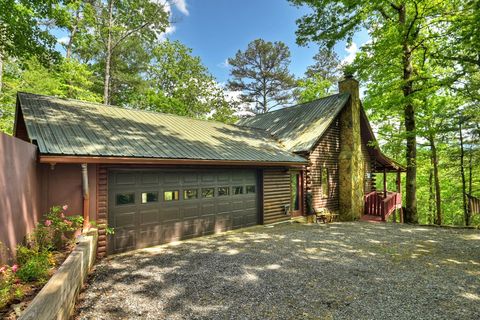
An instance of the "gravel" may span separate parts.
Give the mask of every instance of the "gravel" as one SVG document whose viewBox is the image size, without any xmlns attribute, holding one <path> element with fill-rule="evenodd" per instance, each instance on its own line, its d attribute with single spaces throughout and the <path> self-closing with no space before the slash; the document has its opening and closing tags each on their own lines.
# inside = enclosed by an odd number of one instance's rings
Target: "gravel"
<svg viewBox="0 0 480 320">
<path fill-rule="evenodd" d="M 99 263 L 77 305 L 76 319 L 480 319 L 480 234 L 478 230 L 436 228 L 395 224 L 367 223 L 358 222 L 323 225 L 308 225 L 289 223 L 268 227 L 261 226 L 137 251 L 111 257 Z"/>
</svg>

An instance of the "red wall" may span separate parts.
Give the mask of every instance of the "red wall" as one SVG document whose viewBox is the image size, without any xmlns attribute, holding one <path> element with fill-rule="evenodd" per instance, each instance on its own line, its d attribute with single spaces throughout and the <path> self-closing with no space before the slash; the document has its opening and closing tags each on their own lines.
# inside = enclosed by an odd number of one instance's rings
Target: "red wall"
<svg viewBox="0 0 480 320">
<path fill-rule="evenodd" d="M 26 234 L 32 230 L 41 215 L 40 206 L 40 194 L 39 190 L 40 182 L 40 176 L 38 171 L 36 162 L 37 152 L 37 147 L 32 144 L 10 136 L 0 133 L 0 241 L 3 245 L 3 249 L 6 247 L 11 251 L 16 247 L 17 243 L 21 242 Z M 0 261 L 6 262 L 9 254 L 4 250 L 0 250 Z"/>
<path fill-rule="evenodd" d="M 42 179 L 41 186 L 41 211 L 46 212 L 51 207 L 57 205 L 62 206 L 66 203 L 69 207 L 65 214 L 70 215 L 83 215 L 82 175 L 81 164 L 57 164 L 53 166 L 46 164 L 39 164 Z M 94 221 L 96 218 L 96 165 L 89 164 L 88 168 L 90 199 L 90 216 Z"/>
</svg>

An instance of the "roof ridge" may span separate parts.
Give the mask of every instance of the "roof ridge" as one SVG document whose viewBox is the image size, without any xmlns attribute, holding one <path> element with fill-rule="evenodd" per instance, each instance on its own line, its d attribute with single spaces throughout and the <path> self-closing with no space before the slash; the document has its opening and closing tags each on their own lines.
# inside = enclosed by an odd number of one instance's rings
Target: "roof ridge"
<svg viewBox="0 0 480 320">
<path fill-rule="evenodd" d="M 157 111 L 141 109 L 131 108 L 127 108 L 115 105 L 99 103 L 100 102 L 94 102 L 76 99 L 60 97 L 59 96 L 39 94 L 27 92 L 19 91 L 18 90 L 17 94 L 23 94 L 32 95 L 57 99 L 68 101 L 78 102 L 84 104 L 90 104 L 97 105 L 100 107 L 105 107 L 124 110 L 126 111 L 141 112 L 149 114 L 162 115 L 175 117 L 204 122 L 215 123 L 239 127 L 243 127 L 244 126 L 239 126 L 235 124 L 225 123 L 217 120 L 207 119 L 202 119 L 186 116 Z M 264 131 L 266 130 L 260 129 L 258 129 Z"/>
<path fill-rule="evenodd" d="M 303 106 L 307 104 L 310 104 L 314 102 L 331 98 L 337 96 L 345 95 L 349 95 L 349 93 L 344 93 L 338 93 L 323 97 L 308 101 L 309 102 L 304 102 L 290 106 L 284 107 L 280 109 L 274 110 L 269 111 L 265 113 L 257 114 L 251 117 L 253 117 L 262 116 L 268 114 L 269 114 L 280 111 L 290 110 L 293 108 L 295 108 Z M 245 117 L 248 118 L 250 117 Z"/>
</svg>

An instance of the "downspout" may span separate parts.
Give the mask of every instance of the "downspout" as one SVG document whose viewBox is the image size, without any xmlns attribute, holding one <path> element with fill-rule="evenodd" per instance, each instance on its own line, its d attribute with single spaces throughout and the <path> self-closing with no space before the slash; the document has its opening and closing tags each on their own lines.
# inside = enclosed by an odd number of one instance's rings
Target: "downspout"
<svg viewBox="0 0 480 320">
<path fill-rule="evenodd" d="M 86 230 L 89 228 L 89 194 L 88 173 L 88 166 L 86 163 L 82 164 L 81 163 L 82 173 L 82 183 L 83 205 L 83 217 L 84 221 L 83 225 L 83 229 Z"/>
</svg>

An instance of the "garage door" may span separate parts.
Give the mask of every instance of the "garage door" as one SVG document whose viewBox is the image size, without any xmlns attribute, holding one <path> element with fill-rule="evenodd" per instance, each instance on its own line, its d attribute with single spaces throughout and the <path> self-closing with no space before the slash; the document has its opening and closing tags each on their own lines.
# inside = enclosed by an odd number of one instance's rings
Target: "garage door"
<svg viewBox="0 0 480 320">
<path fill-rule="evenodd" d="M 142 171 L 122 170 L 109 172 L 109 226 L 114 228 L 114 234 L 110 237 L 109 246 L 109 252 L 114 253 L 136 249 L 173 241 L 254 225 L 258 223 L 257 178 L 255 170 L 237 169 L 230 170 L 205 170 L 201 171 L 193 170 L 187 171 L 169 170 Z"/>
</svg>

